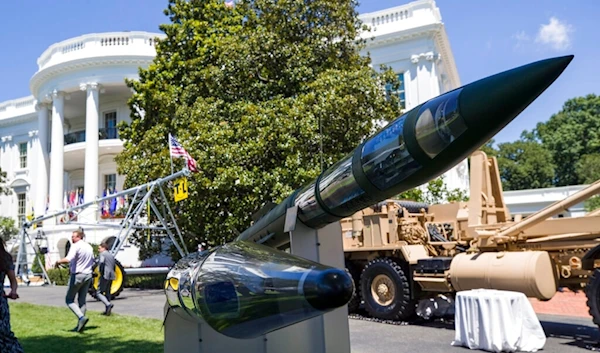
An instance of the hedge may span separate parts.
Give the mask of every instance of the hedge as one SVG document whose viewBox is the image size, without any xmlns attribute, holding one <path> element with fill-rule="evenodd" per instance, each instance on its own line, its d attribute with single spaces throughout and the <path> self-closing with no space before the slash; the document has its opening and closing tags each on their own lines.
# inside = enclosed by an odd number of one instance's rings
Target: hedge
<svg viewBox="0 0 600 353">
<path fill-rule="evenodd" d="M 164 283 L 166 274 L 152 274 L 134 275 L 130 274 L 126 275 L 124 288 L 153 289 L 160 289 L 164 288 Z M 50 269 L 47 271 L 51 283 L 55 283 L 57 285 L 67 285 L 69 280 L 69 268 L 58 268 L 56 269 Z"/>
</svg>

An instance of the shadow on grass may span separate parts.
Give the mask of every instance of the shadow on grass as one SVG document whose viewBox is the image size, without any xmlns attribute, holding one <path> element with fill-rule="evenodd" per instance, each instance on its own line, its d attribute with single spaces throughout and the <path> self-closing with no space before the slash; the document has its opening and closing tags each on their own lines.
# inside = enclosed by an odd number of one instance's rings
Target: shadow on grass
<svg viewBox="0 0 600 353">
<path fill-rule="evenodd" d="M 551 337 L 570 341 L 563 343 L 565 345 L 574 346 L 593 351 L 600 351 L 600 333 L 597 327 L 580 325 L 550 321 L 540 321 L 547 337 Z"/>
<path fill-rule="evenodd" d="M 96 326 L 88 326 L 83 333 L 64 331 L 73 335 L 69 337 L 61 337 L 49 335 L 30 337 L 18 338 L 26 353 L 97 353 L 130 353 L 134 352 L 147 353 L 164 353 L 164 348 L 163 343 L 147 341 L 140 339 L 121 340 L 115 339 L 107 339 L 104 335 L 101 339 L 94 334 L 94 330 L 100 330 L 103 328 Z"/>
</svg>

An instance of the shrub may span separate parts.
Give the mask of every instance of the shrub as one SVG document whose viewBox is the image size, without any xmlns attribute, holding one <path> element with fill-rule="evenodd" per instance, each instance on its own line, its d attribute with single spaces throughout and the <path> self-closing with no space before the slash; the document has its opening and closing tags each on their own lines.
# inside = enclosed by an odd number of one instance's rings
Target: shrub
<svg viewBox="0 0 600 353">
<path fill-rule="evenodd" d="M 45 256 L 41 254 L 36 254 L 36 256 L 33 262 L 31 269 L 34 274 L 39 274 L 43 272 L 41 267 L 40 267 L 38 259 L 40 260 L 43 266 L 45 266 Z"/>
<path fill-rule="evenodd" d="M 165 274 L 145 274 L 143 275 L 126 275 L 124 288 L 151 289 L 160 289 L 164 288 L 164 283 L 166 276 Z M 55 283 L 57 285 L 68 285 L 70 273 L 68 268 L 49 269 L 47 272 L 51 283 Z"/>
<path fill-rule="evenodd" d="M 47 272 L 51 283 L 55 283 L 57 285 L 68 285 L 70 274 L 69 269 L 67 268 L 58 268 L 54 269 L 49 269 Z"/>
<path fill-rule="evenodd" d="M 164 288 L 164 283 L 166 276 L 165 274 L 146 274 L 142 275 L 127 275 L 125 281 L 124 288 L 152 289 L 160 289 Z"/>
</svg>

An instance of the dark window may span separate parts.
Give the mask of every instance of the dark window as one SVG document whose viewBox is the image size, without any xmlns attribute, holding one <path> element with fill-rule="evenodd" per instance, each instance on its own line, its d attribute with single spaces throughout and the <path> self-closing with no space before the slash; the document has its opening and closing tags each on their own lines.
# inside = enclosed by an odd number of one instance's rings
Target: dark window
<svg viewBox="0 0 600 353">
<path fill-rule="evenodd" d="M 116 139 L 117 137 L 117 113 L 115 112 L 108 112 L 110 113 L 105 113 L 104 118 L 104 134 L 103 138 L 106 139 Z"/>
<path fill-rule="evenodd" d="M 109 191 L 112 192 L 116 189 L 116 174 L 108 174 L 104 176 L 104 189 Z"/>
<path fill-rule="evenodd" d="M 401 73 L 396 75 L 399 81 L 399 85 L 397 89 L 393 89 L 392 85 L 390 84 L 386 84 L 386 93 L 388 98 L 392 96 L 393 95 L 398 97 L 398 102 L 401 109 L 405 109 L 406 107 L 405 92 L 404 75 L 405 74 Z"/>
<path fill-rule="evenodd" d="M 21 227 L 25 221 L 26 217 L 26 194 L 24 193 L 19 193 L 18 195 L 17 193 L 18 203 L 18 208 L 17 212 L 18 222 L 19 227 Z"/>
<path fill-rule="evenodd" d="M 26 168 L 27 166 L 27 143 L 20 143 L 19 146 L 20 166 L 20 168 Z"/>
</svg>

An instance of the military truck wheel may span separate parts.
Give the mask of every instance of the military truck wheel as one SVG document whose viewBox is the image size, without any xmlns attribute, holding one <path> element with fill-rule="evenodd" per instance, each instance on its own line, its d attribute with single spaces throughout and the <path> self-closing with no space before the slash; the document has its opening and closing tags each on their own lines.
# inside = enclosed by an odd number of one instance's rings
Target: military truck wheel
<svg viewBox="0 0 600 353">
<path fill-rule="evenodd" d="M 593 321 L 596 325 L 600 326 L 600 270 L 596 269 L 590 277 L 588 283 L 585 288 L 585 291 L 587 299 L 587 305 L 589 309 L 589 313 L 592 317 Z"/>
<path fill-rule="evenodd" d="M 111 300 L 118 296 L 122 291 L 124 287 L 125 281 L 125 273 L 124 268 L 121 263 L 117 260 L 115 260 L 115 278 L 111 285 L 110 292 L 111 298 L 107 299 Z M 88 292 L 93 298 L 98 299 L 96 294 L 99 287 L 99 283 L 100 273 L 97 265 L 94 265 L 93 270 L 94 277 L 92 284 L 89 289 Z"/>
<path fill-rule="evenodd" d="M 353 313 L 357 311 L 359 307 L 361 302 L 360 287 L 360 272 L 355 264 L 350 261 L 345 261 L 345 267 L 351 276 L 353 280 L 355 289 L 353 294 L 348 304 L 348 312 Z"/>
<path fill-rule="evenodd" d="M 365 267 L 361 276 L 361 290 L 366 310 L 373 317 L 386 320 L 405 320 L 411 318 L 415 312 L 416 303 L 411 298 L 410 285 L 404 271 L 399 263 L 390 258 L 378 258 L 369 262 Z"/>
</svg>

